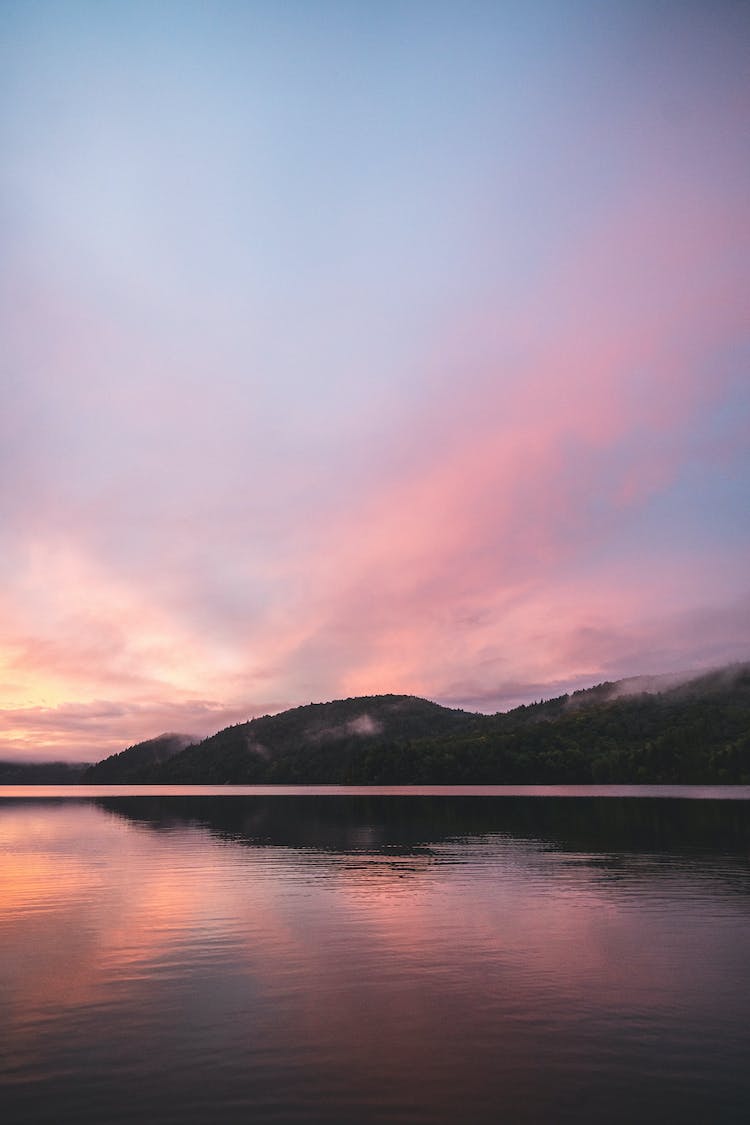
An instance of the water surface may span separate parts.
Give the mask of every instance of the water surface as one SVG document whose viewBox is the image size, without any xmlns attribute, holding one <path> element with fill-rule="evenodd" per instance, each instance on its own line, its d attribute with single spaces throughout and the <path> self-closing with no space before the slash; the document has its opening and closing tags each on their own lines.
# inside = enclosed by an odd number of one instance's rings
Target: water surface
<svg viewBox="0 0 750 1125">
<path fill-rule="evenodd" d="M 4 1122 L 500 1122 L 744 1122 L 750 1113 L 750 804 L 739 790 L 698 800 L 614 796 L 457 793 L 301 792 L 170 790 L 79 789 L 70 797 L 36 787 L 24 798 L 0 794 L 0 1100 Z"/>
</svg>

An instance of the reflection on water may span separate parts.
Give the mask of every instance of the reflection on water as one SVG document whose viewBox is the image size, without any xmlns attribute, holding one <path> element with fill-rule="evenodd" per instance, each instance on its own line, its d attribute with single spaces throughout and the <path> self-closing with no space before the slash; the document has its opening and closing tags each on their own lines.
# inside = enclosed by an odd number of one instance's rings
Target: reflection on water
<svg viewBox="0 0 750 1125">
<path fill-rule="evenodd" d="M 368 797 L 144 797 L 0 801 L 0 1102 L 6 1122 L 265 1122 L 657 1122 L 745 1122 L 750 1108 L 746 1061 L 750 1047 L 750 802 L 538 798 Z"/>
</svg>

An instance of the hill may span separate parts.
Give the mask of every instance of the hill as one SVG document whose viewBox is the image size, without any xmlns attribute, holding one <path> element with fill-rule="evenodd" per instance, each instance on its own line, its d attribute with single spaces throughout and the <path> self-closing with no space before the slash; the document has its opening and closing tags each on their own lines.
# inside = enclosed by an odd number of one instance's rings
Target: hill
<svg viewBox="0 0 750 1125">
<path fill-rule="evenodd" d="M 362 751 L 408 739 L 442 736 L 469 730 L 485 718 L 414 697 L 385 695 L 354 698 L 304 706 L 230 726 L 196 744 L 172 748 L 167 755 L 153 753 L 157 740 L 135 745 L 87 770 L 83 780 L 87 783 L 179 782 L 198 783 L 258 783 L 289 780 L 320 781 L 343 774 L 358 762 Z"/>
<path fill-rule="evenodd" d="M 145 773 L 166 762 L 173 756 L 177 754 L 193 741 L 190 736 L 172 733 L 166 733 L 152 739 L 136 744 L 89 767 L 81 780 L 85 783 L 108 784 L 133 783 L 140 781 Z"/>
<path fill-rule="evenodd" d="M 657 783 L 750 783 L 750 665 L 742 664 L 698 676 L 622 680 L 490 716 L 450 709 L 417 697 L 392 695 L 362 697 L 301 707 L 229 727 L 204 740 L 160 758 L 141 752 L 149 743 L 133 747 L 87 771 L 84 781 L 189 783 L 388 784 L 530 784 L 626 782 Z"/>
<path fill-rule="evenodd" d="M 430 737 L 447 737 L 472 730 L 483 717 L 447 708 L 426 700 L 408 696 L 385 695 L 354 698 L 304 706 L 229 727 L 187 749 L 159 770 L 159 780 L 246 783 L 323 783 L 330 780 L 343 780 L 361 773 L 363 759 L 383 747 Z"/>
<path fill-rule="evenodd" d="M 654 682 L 642 677 L 610 683 L 489 718 L 488 729 L 472 742 L 444 744 L 439 740 L 421 748 L 421 758 L 432 754 L 434 771 L 440 772 L 450 754 L 461 763 L 457 771 L 478 782 L 529 783 L 595 783 L 750 784 L 750 664 L 741 664 L 693 677 L 658 677 Z"/>
</svg>

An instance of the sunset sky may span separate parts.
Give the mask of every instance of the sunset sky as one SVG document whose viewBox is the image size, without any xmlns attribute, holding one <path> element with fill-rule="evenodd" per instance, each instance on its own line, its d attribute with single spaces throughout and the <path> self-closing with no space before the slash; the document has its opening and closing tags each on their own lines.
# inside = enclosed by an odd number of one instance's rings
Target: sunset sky
<svg viewBox="0 0 750 1125">
<path fill-rule="evenodd" d="M 2 0 L 0 25 L 0 757 L 95 759 L 168 729 L 199 735 L 270 710 L 357 694 L 414 693 L 454 706 L 492 711 L 622 676 L 703 668 L 750 657 L 750 389 L 747 328 L 750 287 L 750 5 L 739 0 L 456 1 Z"/>
</svg>

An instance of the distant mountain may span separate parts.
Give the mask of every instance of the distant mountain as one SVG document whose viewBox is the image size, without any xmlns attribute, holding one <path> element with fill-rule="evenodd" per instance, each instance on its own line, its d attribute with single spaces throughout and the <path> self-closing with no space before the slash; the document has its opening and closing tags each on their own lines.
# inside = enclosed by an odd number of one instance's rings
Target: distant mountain
<svg viewBox="0 0 750 1125">
<path fill-rule="evenodd" d="M 194 741 L 191 736 L 173 733 L 166 733 L 159 736 L 134 745 L 87 768 L 82 778 L 83 783 L 114 784 L 136 782 L 140 780 L 145 773 L 166 762 Z"/>
<path fill-rule="evenodd" d="M 162 740 L 135 746 L 88 770 L 84 781 L 189 783 L 410 784 L 508 783 L 513 784 L 640 782 L 663 783 L 750 783 L 750 664 L 740 664 L 705 674 L 620 680 L 491 716 L 450 709 L 417 697 L 392 695 L 361 697 L 305 706 L 231 726 L 197 743 L 164 752 L 145 749 Z"/>
<path fill-rule="evenodd" d="M 89 767 L 89 763 L 0 761 L 0 785 L 59 785 L 80 783 L 84 773 Z"/>
</svg>

